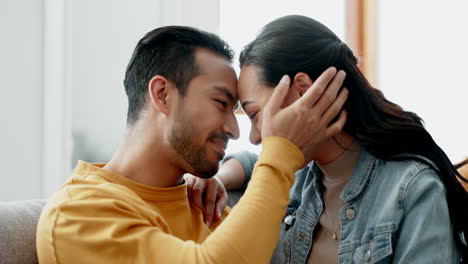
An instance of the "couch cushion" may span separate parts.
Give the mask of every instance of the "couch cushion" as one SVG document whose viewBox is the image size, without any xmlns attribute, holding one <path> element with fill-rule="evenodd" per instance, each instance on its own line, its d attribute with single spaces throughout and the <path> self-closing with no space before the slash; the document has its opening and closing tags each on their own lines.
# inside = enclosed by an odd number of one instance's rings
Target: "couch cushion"
<svg viewBox="0 0 468 264">
<path fill-rule="evenodd" d="M 0 264 L 13 263 L 37 263 L 36 242 L 35 244 L 36 229 L 37 223 L 42 209 L 46 202 L 45 200 L 25 200 L 27 201 L 5 202 L 0 202 Z"/>
</svg>

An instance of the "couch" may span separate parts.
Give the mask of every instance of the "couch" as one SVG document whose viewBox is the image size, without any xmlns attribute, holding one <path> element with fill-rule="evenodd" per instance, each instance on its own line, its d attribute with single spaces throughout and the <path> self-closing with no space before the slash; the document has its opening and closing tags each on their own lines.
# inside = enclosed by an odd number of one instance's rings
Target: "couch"
<svg viewBox="0 0 468 264">
<path fill-rule="evenodd" d="M 37 263 L 37 258 L 35 242 L 36 227 L 38 219 L 42 209 L 45 204 L 45 200 L 25 200 L 27 201 L 5 202 L 0 202 L 0 264 L 21 263 Z"/>
</svg>

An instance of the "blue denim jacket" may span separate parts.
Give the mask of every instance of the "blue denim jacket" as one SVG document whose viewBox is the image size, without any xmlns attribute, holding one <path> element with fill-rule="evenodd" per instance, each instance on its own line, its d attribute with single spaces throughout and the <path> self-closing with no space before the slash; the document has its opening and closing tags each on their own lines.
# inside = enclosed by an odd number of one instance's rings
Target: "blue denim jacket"
<svg viewBox="0 0 468 264">
<path fill-rule="evenodd" d="M 341 193 L 341 198 L 346 204 L 339 212 L 341 223 L 341 238 L 338 249 L 339 263 L 460 263 L 460 258 L 455 243 L 447 205 L 445 189 L 429 160 L 413 155 L 413 160 L 393 161 L 382 161 L 361 148 L 359 161 L 349 182 Z M 323 206 L 319 182 L 322 172 L 313 162 L 296 173 L 295 183 L 290 193 L 291 198 L 282 227 L 280 240 L 272 263 L 306 263 L 308 254 L 313 242 L 314 230 L 323 211 Z M 249 169 L 250 164 L 243 164 L 245 168 Z M 426 162 L 415 161 L 419 159 Z"/>
</svg>

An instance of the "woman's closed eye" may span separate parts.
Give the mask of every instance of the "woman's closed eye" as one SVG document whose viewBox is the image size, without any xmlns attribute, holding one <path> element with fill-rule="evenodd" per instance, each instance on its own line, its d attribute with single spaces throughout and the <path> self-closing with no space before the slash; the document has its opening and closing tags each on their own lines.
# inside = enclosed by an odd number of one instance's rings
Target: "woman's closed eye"
<svg viewBox="0 0 468 264">
<path fill-rule="evenodd" d="M 252 120 L 256 118 L 254 117 L 256 117 L 258 112 L 255 112 L 251 114 L 250 113 L 249 118 Z"/>
</svg>

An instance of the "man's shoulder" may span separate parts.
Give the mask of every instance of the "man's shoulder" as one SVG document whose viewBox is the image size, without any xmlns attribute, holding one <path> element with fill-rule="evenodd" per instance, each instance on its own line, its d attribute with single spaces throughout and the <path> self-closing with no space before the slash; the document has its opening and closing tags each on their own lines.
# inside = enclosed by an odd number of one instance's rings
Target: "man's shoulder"
<svg viewBox="0 0 468 264">
<path fill-rule="evenodd" d="M 72 177 L 69 184 L 67 184 L 64 186 L 67 190 L 69 194 L 71 199 L 88 199 L 106 197 L 113 197 L 118 199 L 134 197 L 139 197 L 136 193 L 126 186 L 118 183 L 112 182 L 103 177 L 99 175 L 94 175 L 90 174 L 85 176 L 79 177 Z"/>
<path fill-rule="evenodd" d="M 116 203 L 121 203 L 138 205 L 139 204 L 144 205 L 144 201 L 134 192 L 125 186 L 115 183 L 110 182 L 98 175 L 88 175 L 84 176 L 73 176 L 58 190 L 49 198 L 43 211 L 48 211 L 48 213 L 58 213 L 65 206 L 93 206 L 100 205 L 104 207 L 107 205 L 112 206 Z"/>
<path fill-rule="evenodd" d="M 95 175 L 72 177 L 56 192 L 50 197 L 42 212 L 37 227 L 36 240 L 39 258 L 45 262 L 50 262 L 54 258 L 62 258 L 64 263 L 73 262 L 78 248 L 84 251 L 94 249 L 92 245 L 103 244 L 111 245 L 115 239 L 114 235 L 116 230 L 124 232 L 136 226 L 151 226 L 150 219 L 156 219 L 157 217 L 150 218 L 144 201 L 135 193 L 125 186 L 102 179 Z M 132 236 L 126 236 L 126 240 L 132 238 Z M 56 256 L 55 252 L 60 252 L 60 256 Z"/>
</svg>

